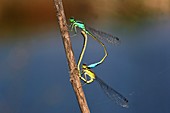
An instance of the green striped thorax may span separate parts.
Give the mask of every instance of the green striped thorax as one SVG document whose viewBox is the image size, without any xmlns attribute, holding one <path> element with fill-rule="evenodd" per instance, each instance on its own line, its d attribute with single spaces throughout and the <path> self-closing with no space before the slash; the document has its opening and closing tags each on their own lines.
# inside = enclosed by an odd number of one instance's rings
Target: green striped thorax
<svg viewBox="0 0 170 113">
<path fill-rule="evenodd" d="M 74 17 L 71 17 L 69 20 L 72 25 L 72 26 L 76 27 L 80 27 L 78 28 L 85 30 L 83 31 L 87 31 L 85 29 L 85 26 L 83 22 L 75 20 Z"/>
</svg>

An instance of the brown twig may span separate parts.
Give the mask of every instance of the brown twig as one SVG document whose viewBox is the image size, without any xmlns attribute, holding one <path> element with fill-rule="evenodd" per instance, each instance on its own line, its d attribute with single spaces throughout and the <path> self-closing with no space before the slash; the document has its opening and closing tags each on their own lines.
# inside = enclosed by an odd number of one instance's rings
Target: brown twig
<svg viewBox="0 0 170 113">
<path fill-rule="evenodd" d="M 70 72 L 70 81 L 71 83 L 77 98 L 81 112 L 84 113 L 90 113 L 90 111 L 87 104 L 85 96 L 83 90 L 81 86 L 81 83 L 79 77 L 79 69 L 78 71 L 74 56 L 71 44 L 70 37 L 68 31 L 68 29 L 66 21 L 63 7 L 62 2 L 62 0 L 53 0 L 55 5 L 56 11 L 57 16 L 60 29 L 62 37 L 65 50 L 65 51 L 67 58 L 69 68 Z"/>
</svg>

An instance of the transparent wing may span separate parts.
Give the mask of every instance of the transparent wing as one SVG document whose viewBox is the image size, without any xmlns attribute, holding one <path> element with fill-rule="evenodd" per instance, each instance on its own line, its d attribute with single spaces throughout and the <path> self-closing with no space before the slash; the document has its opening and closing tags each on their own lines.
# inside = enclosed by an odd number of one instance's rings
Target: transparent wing
<svg viewBox="0 0 170 113">
<path fill-rule="evenodd" d="M 100 39 L 106 42 L 111 44 L 116 45 L 120 44 L 120 39 L 117 37 L 110 34 L 104 33 L 106 32 L 99 31 L 93 28 L 86 26 L 86 27 L 91 34 L 95 36 L 96 36 L 96 38 Z"/>
<path fill-rule="evenodd" d="M 96 80 L 100 85 L 101 87 L 109 98 L 114 101 L 118 104 L 122 106 L 123 107 L 128 108 L 128 100 L 123 96 L 119 93 L 110 87 L 99 78 L 96 76 Z"/>
</svg>

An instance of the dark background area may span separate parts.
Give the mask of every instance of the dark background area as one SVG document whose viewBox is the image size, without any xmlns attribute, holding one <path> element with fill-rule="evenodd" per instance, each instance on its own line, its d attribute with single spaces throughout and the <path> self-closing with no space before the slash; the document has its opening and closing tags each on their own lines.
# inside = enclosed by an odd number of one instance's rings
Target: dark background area
<svg viewBox="0 0 170 113">
<path fill-rule="evenodd" d="M 141 1 L 127 0 L 87 0 L 83 1 L 77 0 L 63 0 L 63 3 L 67 20 L 72 16 L 79 20 L 83 21 L 87 25 L 114 35 L 119 37 L 121 41 L 121 44 L 117 46 L 105 43 L 107 47 L 109 54 L 104 63 L 93 70 L 96 74 L 98 76 L 115 89 L 129 99 L 129 109 L 123 108 L 108 99 L 101 89 L 99 85 L 95 82 L 89 85 L 83 86 L 89 107 L 92 113 L 170 113 L 169 104 L 170 96 L 170 50 L 169 52 L 170 44 L 170 0 L 145 0 Z M 58 27 L 53 1 L 39 0 L 16 0 L 14 1 L 0 0 L 0 113 L 78 113 L 80 112 L 74 92 L 69 81 L 69 72 L 60 33 Z M 104 53 L 102 47 L 92 39 L 89 37 L 88 46 L 83 61 L 83 63 L 89 64 L 99 60 L 102 58 Z M 77 61 L 82 47 L 83 41 L 82 37 L 79 33 L 76 37 L 71 37 L 74 53 Z"/>
</svg>

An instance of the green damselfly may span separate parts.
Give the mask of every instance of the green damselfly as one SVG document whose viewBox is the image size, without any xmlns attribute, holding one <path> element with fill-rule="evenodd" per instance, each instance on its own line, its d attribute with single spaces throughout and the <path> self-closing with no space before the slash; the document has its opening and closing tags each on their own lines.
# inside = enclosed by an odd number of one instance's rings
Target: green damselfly
<svg viewBox="0 0 170 113">
<path fill-rule="evenodd" d="M 77 20 L 75 20 L 72 16 L 69 20 L 71 24 L 71 32 L 74 28 L 75 33 L 77 33 L 77 27 L 84 31 L 85 33 L 89 35 L 100 44 L 103 46 L 105 54 L 104 56 L 99 62 L 91 64 L 91 65 L 88 66 L 92 68 L 93 68 L 104 62 L 105 58 L 107 57 L 108 53 L 105 46 L 100 40 L 101 39 L 109 43 L 114 44 L 119 44 L 120 42 L 119 38 L 106 33 L 101 31 L 96 30 L 90 27 L 84 26 L 86 25 L 82 22 Z"/>
</svg>

